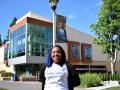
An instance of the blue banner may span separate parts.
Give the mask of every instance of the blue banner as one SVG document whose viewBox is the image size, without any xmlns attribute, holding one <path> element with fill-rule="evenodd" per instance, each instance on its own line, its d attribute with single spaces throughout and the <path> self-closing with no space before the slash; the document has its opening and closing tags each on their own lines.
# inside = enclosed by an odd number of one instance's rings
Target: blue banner
<svg viewBox="0 0 120 90">
<path fill-rule="evenodd" d="M 63 43 L 64 43 L 68 41 L 67 39 L 66 30 L 66 17 L 61 15 L 56 14 L 56 42 Z"/>
</svg>

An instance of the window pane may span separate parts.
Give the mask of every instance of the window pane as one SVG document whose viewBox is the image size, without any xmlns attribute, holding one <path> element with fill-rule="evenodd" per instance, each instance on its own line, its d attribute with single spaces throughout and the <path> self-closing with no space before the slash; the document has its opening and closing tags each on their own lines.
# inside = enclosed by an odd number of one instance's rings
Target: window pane
<svg viewBox="0 0 120 90">
<path fill-rule="evenodd" d="M 39 25 L 33 24 L 29 24 L 27 25 L 28 27 L 28 55 L 32 56 L 30 55 L 37 56 L 44 56 L 48 53 L 45 53 L 49 50 L 47 49 L 52 46 L 52 42 L 51 44 L 52 40 L 51 38 L 52 36 L 52 32 L 51 28 L 49 28 Z"/>
<path fill-rule="evenodd" d="M 79 45 L 73 45 L 72 48 L 72 58 L 76 58 L 79 59 L 80 57 L 80 49 Z"/>
<path fill-rule="evenodd" d="M 25 25 L 21 27 L 14 31 L 10 33 L 10 43 L 9 54 L 9 58 L 13 58 L 19 56 L 25 55 Z"/>
<path fill-rule="evenodd" d="M 86 60 L 91 60 L 91 49 L 92 48 L 88 47 L 86 48 L 85 49 L 85 56 Z"/>
</svg>

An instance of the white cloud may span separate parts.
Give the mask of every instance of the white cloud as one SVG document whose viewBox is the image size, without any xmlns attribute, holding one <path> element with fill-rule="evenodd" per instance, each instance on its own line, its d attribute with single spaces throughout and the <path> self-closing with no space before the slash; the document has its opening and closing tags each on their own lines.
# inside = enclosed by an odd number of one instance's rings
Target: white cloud
<svg viewBox="0 0 120 90">
<path fill-rule="evenodd" d="M 67 15 L 67 18 L 71 19 L 75 19 L 76 17 L 76 16 L 72 14 L 68 14 L 70 15 Z"/>
</svg>

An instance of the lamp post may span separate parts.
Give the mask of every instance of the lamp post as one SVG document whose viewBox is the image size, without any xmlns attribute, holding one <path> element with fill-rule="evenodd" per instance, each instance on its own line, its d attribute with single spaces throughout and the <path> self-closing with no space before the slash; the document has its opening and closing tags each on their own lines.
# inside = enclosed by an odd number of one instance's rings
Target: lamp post
<svg viewBox="0 0 120 90">
<path fill-rule="evenodd" d="M 49 2 L 53 11 L 53 46 L 55 46 L 56 37 L 54 36 L 56 36 L 55 23 L 55 19 L 56 11 L 55 11 L 57 7 L 57 2 L 58 4 L 59 0 L 49 0 Z"/>
</svg>

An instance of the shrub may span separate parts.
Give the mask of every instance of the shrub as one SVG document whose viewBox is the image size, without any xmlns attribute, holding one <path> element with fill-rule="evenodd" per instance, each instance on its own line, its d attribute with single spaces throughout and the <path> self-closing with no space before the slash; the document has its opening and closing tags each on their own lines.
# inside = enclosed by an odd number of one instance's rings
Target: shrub
<svg viewBox="0 0 120 90">
<path fill-rule="evenodd" d="M 116 74 L 111 75 L 111 73 L 101 73 L 100 75 L 99 73 L 101 80 L 105 81 L 114 80 L 118 80 L 119 82 L 120 78 L 120 74 L 118 73 L 114 73 Z"/>
<path fill-rule="evenodd" d="M 81 86 L 84 87 L 92 87 L 101 85 L 101 79 L 99 75 L 95 73 L 87 73 L 85 74 L 81 74 L 80 76 L 81 82 Z"/>
<path fill-rule="evenodd" d="M 21 76 L 21 81 L 35 81 L 37 79 L 33 76 L 29 77 L 23 76 L 22 78 Z"/>
<path fill-rule="evenodd" d="M 13 74 L 8 72 L 7 73 L 3 73 L 2 72 L 1 77 L 12 77 Z"/>
<path fill-rule="evenodd" d="M 106 75 L 105 73 L 100 73 L 99 75 L 102 81 L 106 81 L 107 80 Z"/>
<path fill-rule="evenodd" d="M 2 70 L 1 69 L 0 74 L 5 73 L 5 72 L 6 71 Z"/>
<path fill-rule="evenodd" d="M 102 73 L 100 74 L 99 74 L 102 81 L 109 81 L 111 77 L 112 76 L 108 73 Z"/>
<path fill-rule="evenodd" d="M 9 89 L 0 88 L 0 90 L 7 90 Z"/>
<path fill-rule="evenodd" d="M 3 81 L 8 81 L 12 79 L 9 77 L 3 77 Z"/>
</svg>

